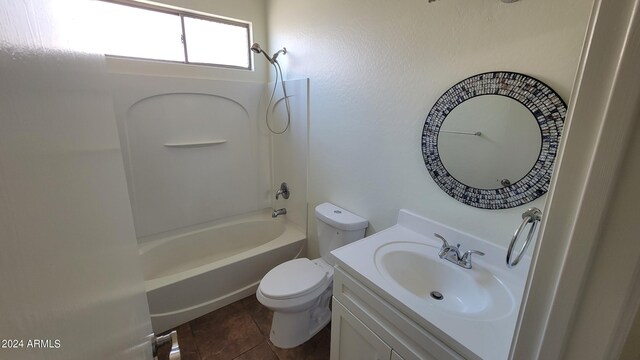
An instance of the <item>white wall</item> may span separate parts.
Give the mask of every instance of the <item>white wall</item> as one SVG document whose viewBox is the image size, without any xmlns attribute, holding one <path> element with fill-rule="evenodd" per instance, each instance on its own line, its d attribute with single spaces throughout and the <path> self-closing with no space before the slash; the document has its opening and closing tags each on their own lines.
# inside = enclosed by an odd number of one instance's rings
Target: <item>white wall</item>
<svg viewBox="0 0 640 360">
<path fill-rule="evenodd" d="M 619 360 L 637 360 L 640 356 L 640 341 L 637 339 L 640 339 L 640 312 L 637 312 L 635 318 L 635 319 L 630 332 L 626 341 L 621 355 Z"/>
<path fill-rule="evenodd" d="M 208 66 L 177 64 L 162 62 L 114 58 L 107 58 L 107 64 L 109 72 L 116 73 L 139 74 L 202 78 L 266 82 L 270 69 L 266 61 L 255 61 L 254 71 L 219 68 Z M 251 22 L 253 33 L 253 42 L 258 42 L 265 48 L 267 47 L 266 24 L 266 2 L 261 0 L 154 0 L 154 2 L 193 11 L 201 12 Z"/>
<path fill-rule="evenodd" d="M 540 1 L 523 0 L 509 5 L 496 0 L 441 0 L 431 3 L 424 0 L 408 0 L 401 3 L 379 0 L 302 2 L 290 0 L 270 0 L 268 8 L 268 27 L 270 51 L 285 45 L 290 53 L 280 58 L 287 78 L 310 77 L 310 111 L 309 215 L 318 203 L 330 201 L 370 220 L 369 235 L 395 223 L 398 209 L 405 208 L 506 247 L 525 207 L 499 211 L 481 210 L 459 203 L 442 192 L 432 180 L 424 166 L 420 150 L 420 137 L 425 118 L 436 99 L 453 84 L 471 75 L 492 70 L 507 70 L 525 73 L 541 80 L 553 88 L 567 101 L 575 74 L 592 0 Z M 309 216 L 310 256 L 317 255 L 315 219 Z M 543 208 L 544 198 L 527 205 Z"/>
<path fill-rule="evenodd" d="M 562 359 L 604 359 L 614 355 L 610 353 L 615 348 L 612 344 L 621 343 L 619 326 L 620 322 L 631 324 L 636 314 L 624 310 L 630 307 L 637 309 L 638 297 L 628 295 L 630 289 L 635 289 L 634 294 L 638 295 L 637 275 L 640 271 L 637 265 L 640 258 L 640 244 L 638 235 L 637 208 L 640 198 L 640 192 L 637 187 L 640 180 L 640 122 L 636 121 L 635 129 L 630 132 L 631 140 L 618 173 L 616 184 L 598 237 L 600 242 L 597 246 L 598 254 L 593 258 L 586 275 L 588 279 L 584 285 L 583 292 L 575 306 L 574 322 L 573 327 L 568 334 L 567 346 Z M 637 359 L 640 354 L 636 338 L 629 337 L 625 357 L 630 358 L 634 351 Z M 640 118 L 640 108 L 636 102 L 630 102 L 636 106 L 636 119 Z M 603 310 L 603 301 L 606 301 L 606 310 Z"/>
<path fill-rule="evenodd" d="M 149 317 L 134 231 L 111 97 L 106 84 L 106 72 L 103 57 L 78 52 L 68 47 L 61 27 L 69 27 L 68 12 L 59 10 L 75 2 L 68 0 L 0 0 L 0 249 L 0 333 L 3 339 L 23 339 L 23 347 L 15 349 L 0 348 L 0 359 L 41 359 L 62 360 L 85 359 L 151 359 L 151 347 L 146 338 L 151 332 Z M 58 348 L 29 348 L 28 341 L 38 339 L 59 341 Z"/>
</svg>

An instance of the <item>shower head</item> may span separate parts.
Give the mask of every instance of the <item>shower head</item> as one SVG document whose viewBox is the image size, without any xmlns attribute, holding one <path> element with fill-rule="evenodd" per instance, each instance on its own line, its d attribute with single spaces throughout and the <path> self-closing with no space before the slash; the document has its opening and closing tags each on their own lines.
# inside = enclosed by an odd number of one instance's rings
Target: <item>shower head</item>
<svg viewBox="0 0 640 360">
<path fill-rule="evenodd" d="M 274 64 L 279 54 L 286 54 L 287 52 L 286 48 L 283 47 L 282 49 L 278 51 L 271 57 L 262 49 L 258 43 L 254 43 L 250 48 L 251 51 L 257 54 L 262 53 L 267 59 L 271 64 Z"/>
<path fill-rule="evenodd" d="M 250 50 L 255 53 L 257 54 L 261 53 L 266 57 L 268 61 L 272 64 L 274 63 L 274 59 L 273 59 L 267 55 L 267 53 L 263 51 L 258 43 L 254 43 L 251 47 Z"/>
<path fill-rule="evenodd" d="M 257 54 L 263 51 L 258 43 L 254 43 L 250 48 L 251 51 Z"/>
</svg>

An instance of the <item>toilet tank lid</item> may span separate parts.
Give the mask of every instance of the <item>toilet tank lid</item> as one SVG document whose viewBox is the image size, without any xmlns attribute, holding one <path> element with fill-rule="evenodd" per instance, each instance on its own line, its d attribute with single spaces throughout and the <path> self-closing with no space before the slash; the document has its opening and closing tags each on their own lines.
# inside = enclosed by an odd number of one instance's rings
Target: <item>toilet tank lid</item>
<svg viewBox="0 0 640 360">
<path fill-rule="evenodd" d="M 365 229 L 368 225 L 368 221 L 365 219 L 348 211 L 330 203 L 324 203 L 317 206 L 315 210 L 316 217 L 322 221 L 338 229 L 346 231 Z"/>
</svg>

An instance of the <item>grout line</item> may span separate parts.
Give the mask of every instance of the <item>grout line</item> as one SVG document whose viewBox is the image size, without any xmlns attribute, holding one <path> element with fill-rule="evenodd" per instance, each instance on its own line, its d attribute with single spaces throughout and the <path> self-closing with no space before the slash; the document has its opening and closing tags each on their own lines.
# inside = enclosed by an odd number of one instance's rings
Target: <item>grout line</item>
<svg viewBox="0 0 640 360">
<path fill-rule="evenodd" d="M 285 360 L 287 359 L 282 359 L 278 353 L 274 350 L 275 346 L 268 340 L 268 342 L 267 344 L 272 353 L 274 354 L 276 359 L 281 360 Z"/>
<path fill-rule="evenodd" d="M 236 357 L 231 360 L 233 360 L 237 359 L 247 353 L 251 351 L 259 346 L 263 344 L 262 342 L 257 345 L 251 348 L 240 354 Z"/>
<path fill-rule="evenodd" d="M 186 323 L 188 328 L 188 337 L 190 337 L 195 347 L 195 351 L 198 359 L 201 360 L 202 358 L 201 353 L 200 355 L 200 350 L 198 342 L 194 336 L 191 324 L 191 323 L 193 320 Z"/>
<path fill-rule="evenodd" d="M 202 358 L 201 354 L 200 353 L 200 348 L 193 333 L 191 322 L 189 322 L 188 325 L 190 335 L 194 345 L 195 345 L 195 348 L 198 359 L 201 360 Z"/>
<path fill-rule="evenodd" d="M 265 335 L 262 333 L 262 329 L 260 325 L 257 320 L 252 311 L 249 311 L 248 306 L 247 304 L 243 304 L 244 308 L 248 313 L 253 322 L 256 326 L 262 337 L 266 339 L 265 340 L 269 341 L 269 334 Z M 263 306 L 261 303 L 260 306 Z"/>
<path fill-rule="evenodd" d="M 266 340 L 268 340 L 268 335 L 264 335 L 260 326 L 260 325 L 252 313 L 249 313 L 249 315 L 251 319 L 255 325 L 257 327 L 260 334 Z"/>
</svg>

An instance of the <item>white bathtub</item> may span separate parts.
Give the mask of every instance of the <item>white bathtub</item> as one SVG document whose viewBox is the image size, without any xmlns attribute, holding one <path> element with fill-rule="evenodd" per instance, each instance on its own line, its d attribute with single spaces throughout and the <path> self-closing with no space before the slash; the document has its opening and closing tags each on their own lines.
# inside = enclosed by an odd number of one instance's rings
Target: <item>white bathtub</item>
<svg viewBox="0 0 640 360">
<path fill-rule="evenodd" d="M 270 269 L 283 262 L 304 254 L 306 236 L 299 228 L 286 220 L 286 215 L 273 219 L 270 210 L 232 218 L 205 228 L 148 240 L 140 247 L 140 254 L 142 259 L 146 290 L 153 328 L 156 333 L 162 332 L 255 293 L 260 280 Z"/>
</svg>

